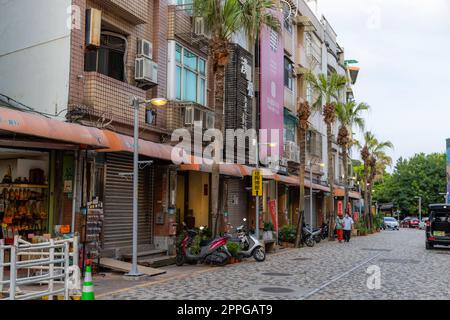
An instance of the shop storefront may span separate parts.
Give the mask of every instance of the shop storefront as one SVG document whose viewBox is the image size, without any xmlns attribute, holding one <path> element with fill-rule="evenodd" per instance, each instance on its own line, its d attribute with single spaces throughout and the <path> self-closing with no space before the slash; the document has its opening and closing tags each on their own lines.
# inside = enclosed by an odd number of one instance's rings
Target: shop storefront
<svg viewBox="0 0 450 320">
<path fill-rule="evenodd" d="M 224 219 L 225 225 L 231 226 L 235 228 L 243 224 L 243 218 L 249 219 L 248 210 L 249 201 L 248 200 L 251 195 L 251 183 L 250 178 L 229 178 L 224 181 L 225 185 L 225 191 L 223 194 L 224 199 L 223 200 L 225 205 L 224 210 Z"/>
<path fill-rule="evenodd" d="M 51 225 L 49 222 L 50 196 L 49 189 L 50 155 L 48 152 L 33 151 L 34 150 L 0 148 L 0 219 L 2 223 L 2 233 L 7 243 L 11 243 L 13 239 L 14 235 L 19 235 L 26 239 L 31 239 L 37 236 L 42 236 L 49 232 Z"/>
</svg>

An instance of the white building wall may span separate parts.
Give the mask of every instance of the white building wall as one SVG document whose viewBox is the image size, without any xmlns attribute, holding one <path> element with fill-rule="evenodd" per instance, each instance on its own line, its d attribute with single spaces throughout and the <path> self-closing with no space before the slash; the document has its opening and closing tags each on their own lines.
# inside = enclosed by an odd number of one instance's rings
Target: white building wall
<svg viewBox="0 0 450 320">
<path fill-rule="evenodd" d="M 0 93 L 16 100 L 38 111 L 52 115 L 60 113 L 60 117 L 64 119 L 68 101 L 70 62 L 70 39 L 71 31 L 67 24 L 70 20 L 70 13 L 71 0 L 16 0 L 12 1 L 2 1 L 0 15 Z"/>
</svg>

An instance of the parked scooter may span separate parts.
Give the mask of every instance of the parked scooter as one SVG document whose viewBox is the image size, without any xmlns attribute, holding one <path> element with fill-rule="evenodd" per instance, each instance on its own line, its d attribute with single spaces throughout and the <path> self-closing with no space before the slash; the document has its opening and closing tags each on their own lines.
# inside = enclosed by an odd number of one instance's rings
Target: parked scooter
<svg viewBox="0 0 450 320">
<path fill-rule="evenodd" d="M 324 240 L 328 238 L 329 228 L 327 223 L 323 223 L 321 229 L 321 236 L 322 240 Z"/>
<path fill-rule="evenodd" d="M 192 250 L 192 244 L 197 232 L 193 230 L 187 230 L 185 223 L 184 225 L 186 232 L 185 238 L 181 242 L 177 249 L 176 264 L 177 266 L 181 266 L 185 263 L 204 263 L 222 266 L 226 265 L 231 255 L 226 246 L 229 236 L 227 235 L 215 239 L 210 241 L 206 241 L 200 244 L 200 249 L 199 253 L 194 253 Z M 200 231 L 204 230 L 204 226 L 200 227 Z"/>
<path fill-rule="evenodd" d="M 302 232 L 302 243 L 306 244 L 309 247 L 313 247 L 315 244 L 315 242 L 314 237 L 317 235 L 313 232 L 311 232 L 310 228 L 305 225 L 303 225 Z"/>
<path fill-rule="evenodd" d="M 242 257 L 246 258 L 253 257 L 256 261 L 261 262 L 265 261 L 266 256 L 264 244 L 253 235 L 246 229 L 244 225 L 242 225 L 236 228 L 237 234 L 237 240 L 239 241 L 241 249 L 240 253 Z M 245 222 L 248 220 L 244 217 L 243 221 Z M 234 242 L 234 239 L 230 240 Z"/>
<path fill-rule="evenodd" d="M 322 239 L 323 234 L 322 233 L 322 228 L 313 228 L 312 237 L 316 243 L 320 243 Z M 311 230 L 311 227 L 308 225 L 306 225 L 306 228 L 309 230 Z"/>
</svg>

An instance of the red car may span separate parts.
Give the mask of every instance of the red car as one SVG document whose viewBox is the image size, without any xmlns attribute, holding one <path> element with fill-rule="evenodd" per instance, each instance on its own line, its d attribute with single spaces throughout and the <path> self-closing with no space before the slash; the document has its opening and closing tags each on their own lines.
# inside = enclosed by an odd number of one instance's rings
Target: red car
<svg viewBox="0 0 450 320">
<path fill-rule="evenodd" d="M 420 222 L 421 221 L 417 218 L 413 218 L 408 221 L 408 227 L 411 228 L 419 228 Z"/>
</svg>

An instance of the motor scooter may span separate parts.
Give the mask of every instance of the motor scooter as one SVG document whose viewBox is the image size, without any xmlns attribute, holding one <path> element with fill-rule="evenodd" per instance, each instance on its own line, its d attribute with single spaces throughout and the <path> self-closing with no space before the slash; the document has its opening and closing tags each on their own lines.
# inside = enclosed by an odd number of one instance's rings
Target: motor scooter
<svg viewBox="0 0 450 320">
<path fill-rule="evenodd" d="M 204 241 L 200 243 L 200 248 L 199 252 L 193 252 L 193 248 L 192 244 L 197 233 L 195 230 L 187 230 L 186 234 L 177 249 L 176 264 L 177 266 L 181 266 L 185 263 L 196 264 L 197 262 L 223 266 L 227 264 L 231 255 L 226 245 L 230 236 L 226 235 L 209 241 Z M 200 231 L 204 230 L 204 226 L 200 226 Z M 186 229 L 185 223 L 184 225 Z"/>
<path fill-rule="evenodd" d="M 263 243 L 254 236 L 256 235 L 251 234 L 246 227 L 242 225 L 236 228 L 237 234 L 237 241 L 239 241 L 241 250 L 239 253 L 242 257 L 246 258 L 253 257 L 256 261 L 261 262 L 265 261 L 266 256 L 265 247 Z M 248 220 L 245 217 L 243 220 L 245 222 Z M 236 241 L 236 239 L 231 239 L 232 242 Z"/>
</svg>

